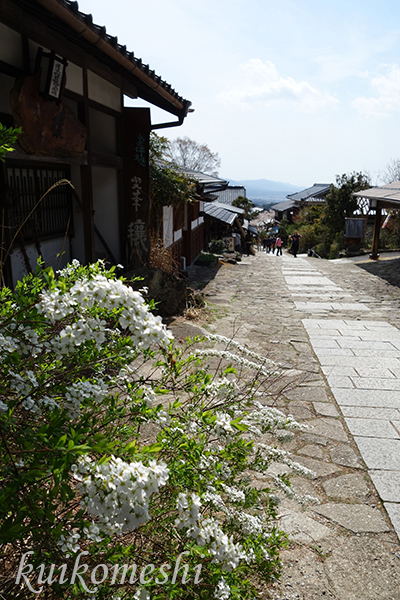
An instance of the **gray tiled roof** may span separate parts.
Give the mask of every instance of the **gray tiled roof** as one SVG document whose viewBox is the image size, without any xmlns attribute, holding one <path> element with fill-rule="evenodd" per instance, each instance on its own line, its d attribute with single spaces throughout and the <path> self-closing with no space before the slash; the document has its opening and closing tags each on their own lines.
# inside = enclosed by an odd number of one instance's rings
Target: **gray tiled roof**
<svg viewBox="0 0 400 600">
<path fill-rule="evenodd" d="M 271 206 L 271 210 L 278 211 L 283 211 L 287 210 L 296 206 L 295 202 L 291 200 L 286 200 L 275 205 Z"/>
<path fill-rule="evenodd" d="M 192 103 L 182 97 L 165 81 L 152 70 L 148 64 L 144 64 L 140 58 L 136 57 L 132 51 L 127 50 L 126 45 L 118 44 L 118 38 L 107 33 L 106 27 L 95 24 L 91 14 L 87 14 L 79 11 L 78 2 L 71 0 L 58 0 L 59 4 L 66 9 L 77 19 L 81 21 L 83 34 L 88 30 L 97 36 L 97 41 L 91 45 L 98 45 L 99 41 L 106 42 L 109 48 L 117 52 L 118 62 L 123 63 L 128 70 L 132 75 L 141 79 L 152 89 L 157 93 L 161 92 L 161 95 L 167 95 L 174 104 L 179 108 L 183 109 L 186 113 Z"/>
<path fill-rule="evenodd" d="M 331 184 L 321 184 L 317 183 L 310 187 L 297 193 L 289 194 L 288 193 L 287 198 L 296 201 L 306 201 L 315 198 L 322 199 L 330 190 Z"/>
<path fill-rule="evenodd" d="M 231 211 L 217 203 L 213 202 L 209 203 L 204 203 L 204 213 L 209 216 L 216 219 L 228 224 L 231 225 L 234 223 L 236 216 L 237 218 L 237 213 Z"/>
<path fill-rule="evenodd" d="M 379 200 L 388 204 L 392 203 L 395 208 L 400 204 L 400 181 L 390 183 L 382 186 L 378 186 L 370 188 L 353 193 L 353 195 L 357 197 L 366 198 L 372 200 Z"/>
<path fill-rule="evenodd" d="M 241 196 L 246 198 L 246 188 L 243 186 L 228 186 L 226 189 L 218 193 L 218 201 L 221 203 L 231 205 L 234 200 Z"/>
</svg>

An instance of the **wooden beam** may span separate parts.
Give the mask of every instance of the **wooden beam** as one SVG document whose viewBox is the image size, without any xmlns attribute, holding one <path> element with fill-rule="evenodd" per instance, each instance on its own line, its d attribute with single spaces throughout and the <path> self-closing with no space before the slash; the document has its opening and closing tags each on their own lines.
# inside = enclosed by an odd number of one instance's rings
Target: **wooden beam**
<svg viewBox="0 0 400 600">
<path fill-rule="evenodd" d="M 379 205 L 379 201 L 377 204 L 374 223 L 373 239 L 372 244 L 372 250 L 370 256 L 371 259 L 376 260 L 379 258 L 378 250 L 379 246 L 379 237 L 381 226 L 382 209 L 380 203 Z"/>
<path fill-rule="evenodd" d="M 7 157 L 7 162 L 17 161 L 27 163 L 31 163 L 35 164 L 39 162 L 42 164 L 46 163 L 68 165 L 70 164 L 85 165 L 87 164 L 87 153 L 85 150 L 81 155 L 74 157 L 55 157 L 36 155 L 29 154 L 17 143 L 14 147 L 14 151 L 9 153 Z"/>
<path fill-rule="evenodd" d="M 92 166 L 106 167 L 108 168 L 123 169 L 123 159 L 121 156 L 113 155 L 108 155 L 91 152 L 91 162 Z"/>
</svg>

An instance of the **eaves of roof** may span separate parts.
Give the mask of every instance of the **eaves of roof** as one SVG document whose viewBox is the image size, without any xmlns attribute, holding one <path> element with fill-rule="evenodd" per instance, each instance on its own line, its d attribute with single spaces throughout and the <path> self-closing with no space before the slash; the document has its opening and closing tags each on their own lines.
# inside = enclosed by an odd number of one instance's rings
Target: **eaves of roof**
<svg viewBox="0 0 400 600">
<path fill-rule="evenodd" d="M 231 205 L 227 205 L 223 203 L 221 203 L 217 200 L 218 201 L 213 202 L 214 205 L 234 213 L 239 214 L 244 214 L 245 212 L 245 210 L 239 207 L 238 207 Z"/>
<path fill-rule="evenodd" d="M 34 0 L 70 27 L 79 35 L 92 45 L 126 69 L 127 75 L 131 74 L 157 95 L 161 96 L 171 108 L 170 112 L 183 118 L 187 115 L 191 102 L 182 97 L 166 82 L 145 64 L 123 45 L 118 43 L 118 38 L 107 33 L 105 27 L 93 23 L 92 15 L 80 12 L 77 1 L 67 0 Z M 145 97 L 142 92 L 140 97 Z M 32 2 L 27 3 L 32 6 Z"/>
<path fill-rule="evenodd" d="M 371 200 L 375 200 L 379 201 L 384 207 L 388 207 L 399 208 L 400 204 L 400 182 L 398 181 L 396 182 L 363 190 L 353 193 L 354 196 Z"/>
<path fill-rule="evenodd" d="M 228 182 L 215 176 L 207 174 L 202 172 L 189 169 L 179 166 L 175 167 L 182 172 L 186 176 L 204 185 L 211 186 L 227 186 Z M 219 189 L 225 189 L 220 187 Z"/>
<path fill-rule="evenodd" d="M 287 195 L 287 198 L 292 200 L 299 201 L 306 201 L 313 198 L 322 198 L 329 193 L 332 184 L 319 184 L 317 183 L 312 186 L 302 191 Z"/>
<path fill-rule="evenodd" d="M 279 211 L 283 211 L 288 210 L 297 206 L 295 201 L 290 200 L 286 200 L 270 207 L 272 209 L 270 210 Z"/>
<path fill-rule="evenodd" d="M 237 214 L 233 212 L 228 210 L 225 208 L 220 206 L 216 206 L 216 202 L 214 202 L 204 204 L 203 210 L 205 214 L 213 218 L 221 221 L 229 225 L 233 224 L 237 216 Z"/>
</svg>

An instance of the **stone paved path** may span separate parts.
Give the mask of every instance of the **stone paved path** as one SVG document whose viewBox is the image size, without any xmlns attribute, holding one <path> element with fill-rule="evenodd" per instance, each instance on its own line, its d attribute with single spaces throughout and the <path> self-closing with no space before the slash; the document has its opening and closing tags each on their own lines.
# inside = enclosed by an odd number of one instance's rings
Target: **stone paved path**
<svg viewBox="0 0 400 600">
<path fill-rule="evenodd" d="M 295 501 L 283 500 L 279 508 L 280 526 L 289 535 L 290 547 L 282 553 L 284 568 L 280 583 L 265 591 L 264 599 L 277 600 L 400 600 L 400 290 L 348 260 L 328 261 L 286 254 L 282 258 L 260 252 L 236 265 L 222 265 L 210 280 L 210 269 L 191 268 L 192 284 L 202 287 L 212 311 L 212 317 L 202 328 L 229 336 L 285 366 L 288 373 L 298 372 L 297 385 L 283 391 L 274 405 L 310 426 L 309 431 L 298 433 L 289 446 L 297 461 L 317 472 L 316 479 L 291 478 L 295 492 L 316 496 L 320 503 L 303 510 Z M 174 327 L 193 327 L 178 320 Z M 282 472 L 282 465 L 274 465 L 275 472 Z"/>
</svg>

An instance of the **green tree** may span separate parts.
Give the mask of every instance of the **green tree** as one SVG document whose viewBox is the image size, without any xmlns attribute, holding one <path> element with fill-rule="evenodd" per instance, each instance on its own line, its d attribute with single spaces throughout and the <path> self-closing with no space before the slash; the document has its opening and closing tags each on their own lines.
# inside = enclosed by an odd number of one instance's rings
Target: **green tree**
<svg viewBox="0 0 400 600">
<path fill-rule="evenodd" d="M 159 136 L 152 132 L 150 136 L 150 149 L 149 158 L 150 180 L 150 190 L 151 200 L 154 206 L 158 207 L 174 205 L 184 201 L 190 202 L 198 198 L 196 191 L 196 182 L 183 174 L 179 170 L 169 159 L 169 142 L 166 137 Z"/>
<path fill-rule="evenodd" d="M 351 218 L 357 209 L 357 198 L 353 196 L 354 192 L 369 188 L 371 184 L 369 176 L 360 172 L 354 172 L 350 174 L 336 175 L 336 186 L 332 185 L 329 193 L 326 197 L 326 202 L 323 221 L 327 226 L 333 236 L 337 233 L 344 231 L 346 217 Z"/>
<path fill-rule="evenodd" d="M 246 219 L 251 219 L 252 217 L 252 210 L 254 209 L 255 205 L 253 202 L 246 197 L 240 196 L 239 196 L 234 200 L 232 201 L 232 205 L 236 207 L 244 209 L 245 212 L 244 215 Z"/>
<path fill-rule="evenodd" d="M 17 135 L 23 130 L 20 128 L 15 129 L 13 128 L 5 128 L 0 122 L 0 160 L 4 162 L 6 156 L 8 152 L 14 151 L 13 145 L 17 142 Z"/>
</svg>

